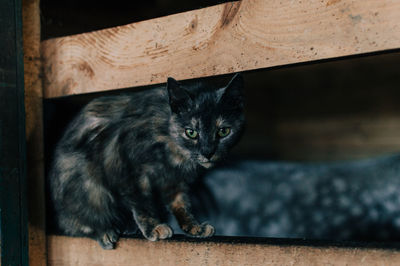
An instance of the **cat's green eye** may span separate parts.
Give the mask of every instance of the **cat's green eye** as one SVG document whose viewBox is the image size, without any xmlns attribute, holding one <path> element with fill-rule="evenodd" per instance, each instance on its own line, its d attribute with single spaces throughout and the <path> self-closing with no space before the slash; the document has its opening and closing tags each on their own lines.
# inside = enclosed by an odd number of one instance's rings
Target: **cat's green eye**
<svg viewBox="0 0 400 266">
<path fill-rule="evenodd" d="M 222 138 L 223 138 L 229 135 L 231 131 L 231 129 L 227 127 L 223 128 L 220 128 L 218 131 L 218 136 Z"/>
<path fill-rule="evenodd" d="M 188 128 L 184 130 L 186 131 L 185 132 L 186 136 L 187 136 L 192 139 L 196 139 L 198 135 L 198 132 L 195 130 Z"/>
</svg>

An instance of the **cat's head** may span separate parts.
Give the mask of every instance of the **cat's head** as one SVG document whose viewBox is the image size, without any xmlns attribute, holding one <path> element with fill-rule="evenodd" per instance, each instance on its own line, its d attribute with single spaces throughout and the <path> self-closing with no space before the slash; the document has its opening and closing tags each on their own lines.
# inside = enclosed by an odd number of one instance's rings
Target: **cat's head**
<svg viewBox="0 0 400 266">
<path fill-rule="evenodd" d="M 243 79 L 241 74 L 236 74 L 228 84 L 223 88 L 212 89 L 203 84 L 193 87 L 184 87 L 172 78 L 168 78 L 167 86 L 171 111 L 170 134 L 186 158 L 206 168 L 213 166 L 216 162 L 225 157 L 230 148 L 236 144 L 242 133 L 244 125 L 244 114 Z"/>
</svg>

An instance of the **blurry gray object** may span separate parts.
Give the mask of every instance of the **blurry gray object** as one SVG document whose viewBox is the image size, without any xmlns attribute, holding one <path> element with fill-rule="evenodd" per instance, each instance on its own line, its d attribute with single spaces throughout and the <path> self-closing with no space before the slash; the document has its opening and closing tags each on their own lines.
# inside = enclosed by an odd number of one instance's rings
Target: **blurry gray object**
<svg viewBox="0 0 400 266">
<path fill-rule="evenodd" d="M 201 204 L 195 204 L 200 219 L 207 220 L 216 227 L 217 235 L 234 236 L 251 236 L 320 239 L 386 241 L 400 239 L 400 154 L 357 161 L 330 163 L 299 163 L 245 160 L 233 162 L 217 169 L 211 171 L 205 176 L 201 185 L 196 185 L 193 196 L 195 202 L 206 204 L 206 208 L 202 209 L 197 208 Z"/>
</svg>

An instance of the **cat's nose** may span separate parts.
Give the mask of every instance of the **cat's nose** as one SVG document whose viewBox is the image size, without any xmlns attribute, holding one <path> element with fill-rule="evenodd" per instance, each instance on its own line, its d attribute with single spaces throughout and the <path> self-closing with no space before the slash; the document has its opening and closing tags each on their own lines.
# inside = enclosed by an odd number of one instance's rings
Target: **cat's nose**
<svg viewBox="0 0 400 266">
<path fill-rule="evenodd" d="M 209 159 L 214 155 L 215 151 L 215 149 L 207 149 L 202 151 L 202 155 L 206 158 Z"/>
<path fill-rule="evenodd" d="M 203 154 L 204 157 L 208 159 L 210 159 L 213 155 L 215 153 L 206 153 L 208 154 Z"/>
</svg>

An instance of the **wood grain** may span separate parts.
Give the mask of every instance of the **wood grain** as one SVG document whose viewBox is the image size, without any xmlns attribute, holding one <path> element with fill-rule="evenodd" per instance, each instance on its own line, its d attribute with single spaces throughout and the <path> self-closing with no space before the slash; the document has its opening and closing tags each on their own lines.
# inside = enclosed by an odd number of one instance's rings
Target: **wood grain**
<svg viewBox="0 0 400 266">
<path fill-rule="evenodd" d="M 27 164 L 28 202 L 29 246 L 29 265 L 34 266 L 42 266 L 46 265 L 45 203 L 44 180 L 43 119 L 43 115 L 42 102 L 43 98 L 41 72 L 40 47 L 40 19 L 39 0 L 23 0 L 23 30 L 24 52 L 25 103 L 26 117 Z"/>
<path fill-rule="evenodd" d="M 188 79 L 296 63 L 400 48 L 400 2 L 395 0 L 312 0 L 308 1 L 278 0 L 265 1 L 259 0 L 243 0 L 155 19 L 83 34 L 47 40 L 42 43 L 41 50 L 44 61 L 45 93 L 46 98 L 131 87 L 165 82 L 168 75 L 179 79 Z"/>
<path fill-rule="evenodd" d="M 95 241 L 88 239 L 57 236 L 49 236 L 48 245 L 48 264 L 60 266 L 65 265 L 81 266 L 96 265 L 112 265 L 116 266 L 127 265 L 153 266 L 158 265 L 166 266 L 193 265 L 286 265 L 310 266 L 317 265 L 342 265 L 353 266 L 368 265 L 398 265 L 400 258 L 400 252 L 390 249 L 382 249 L 371 247 L 352 247 L 348 248 L 331 246 L 307 246 L 306 241 L 288 241 L 273 245 L 271 240 L 258 239 L 252 243 L 246 243 L 234 238 L 229 241 L 208 242 L 204 241 L 199 242 L 176 240 L 153 242 L 140 239 L 120 239 L 116 250 L 103 250 Z"/>
</svg>

